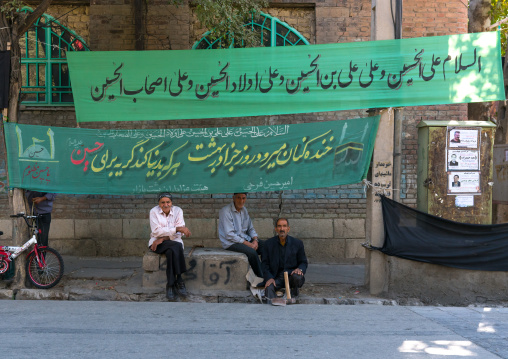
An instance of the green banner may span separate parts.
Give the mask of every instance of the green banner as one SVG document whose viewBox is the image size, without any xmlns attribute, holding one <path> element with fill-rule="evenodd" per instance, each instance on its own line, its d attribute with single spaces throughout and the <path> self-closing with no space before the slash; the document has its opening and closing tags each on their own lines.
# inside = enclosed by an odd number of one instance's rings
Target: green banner
<svg viewBox="0 0 508 359">
<path fill-rule="evenodd" d="M 498 32 L 365 42 L 285 47 L 266 47 L 241 49 L 149 51 L 69 52 L 67 54 L 78 122 L 97 121 L 136 121 L 211 118 L 287 114 L 371 108 L 430 105 L 505 100 L 501 62 L 500 37 Z"/>
<path fill-rule="evenodd" d="M 9 186 L 48 192 L 83 194 L 132 194 L 155 193 L 163 190 L 179 193 L 225 193 L 271 191 L 324 187 L 361 182 L 366 176 L 369 166 L 379 122 L 379 116 L 360 119 L 289 125 L 220 128 L 139 130 L 105 130 L 50 127 L 4 123 L 7 149 Z"/>
</svg>

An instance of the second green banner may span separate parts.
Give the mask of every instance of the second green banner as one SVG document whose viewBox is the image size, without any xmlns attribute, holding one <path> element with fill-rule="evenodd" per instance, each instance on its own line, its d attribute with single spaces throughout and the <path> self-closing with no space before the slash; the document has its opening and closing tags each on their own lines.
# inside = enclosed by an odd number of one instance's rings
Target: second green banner
<svg viewBox="0 0 508 359">
<path fill-rule="evenodd" d="M 7 147 L 9 186 L 40 191 L 82 194 L 140 194 L 167 191 L 179 193 L 223 193 L 272 191 L 326 187 L 360 182 L 367 175 L 379 122 L 379 116 L 349 120 L 290 125 L 191 129 L 133 130 L 95 130 L 25 125 L 10 123 L 4 125 Z"/>
</svg>

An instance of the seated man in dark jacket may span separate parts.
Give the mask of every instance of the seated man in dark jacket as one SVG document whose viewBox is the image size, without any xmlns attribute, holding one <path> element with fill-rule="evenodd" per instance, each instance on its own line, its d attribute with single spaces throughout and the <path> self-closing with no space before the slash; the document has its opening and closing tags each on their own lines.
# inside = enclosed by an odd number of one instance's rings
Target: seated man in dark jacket
<svg viewBox="0 0 508 359">
<path fill-rule="evenodd" d="M 303 285 L 305 281 L 304 275 L 308 264 L 304 248 L 303 242 L 298 239 L 287 235 L 290 229 L 288 220 L 284 218 L 279 218 L 276 223 L 275 230 L 278 235 L 267 240 L 264 245 L 262 259 L 264 279 L 265 279 L 265 294 L 268 299 L 276 298 L 276 290 L 285 287 L 284 276 L 284 272 L 287 271 L 289 276 L 289 283 L 291 290 L 291 296 L 294 297 L 298 296 L 299 290 Z"/>
</svg>

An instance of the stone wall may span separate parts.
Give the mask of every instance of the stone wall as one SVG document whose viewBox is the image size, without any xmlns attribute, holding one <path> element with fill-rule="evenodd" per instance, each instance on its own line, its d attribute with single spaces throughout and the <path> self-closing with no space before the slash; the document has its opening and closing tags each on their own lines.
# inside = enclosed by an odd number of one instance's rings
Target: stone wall
<svg viewBox="0 0 508 359">
<path fill-rule="evenodd" d="M 399 300 L 417 298 L 422 302 L 427 305 L 461 306 L 473 304 L 493 305 L 506 301 L 506 288 L 508 284 L 508 272 L 471 270 L 444 267 L 439 265 L 417 262 L 389 256 L 388 263 L 390 274 L 388 281 L 388 294 L 391 298 Z"/>
<path fill-rule="evenodd" d="M 55 219 L 51 223 L 50 245 L 63 254 L 89 256 L 140 256 L 147 252 L 147 248 L 150 231 L 148 219 L 123 218 L 107 219 Z M 360 242 L 365 238 L 364 219 L 335 219 L 290 219 L 291 234 L 299 237 L 304 242 L 306 253 L 310 262 L 316 263 L 321 262 L 359 264 L 364 263 L 364 254 Z M 197 245 L 208 247 L 222 248 L 217 232 L 218 222 L 217 218 L 186 218 L 186 224 L 193 234 L 190 238 L 184 238 L 185 247 L 190 247 Z M 274 221 L 270 218 L 253 218 L 253 224 L 262 240 L 274 236 Z M 11 220 L 0 220 L 0 227 L 6 234 L 11 228 Z"/>
<path fill-rule="evenodd" d="M 349 262 L 365 258 L 364 251 L 360 244 L 365 238 L 366 197 L 361 184 L 318 189 L 276 192 L 263 192 L 250 194 L 247 206 L 254 221 L 260 226 L 264 237 L 272 236 L 272 220 L 280 215 L 290 218 L 292 235 L 304 239 L 310 256 L 315 261 Z M 131 247 L 141 251 L 145 249 L 148 232 L 148 212 L 155 204 L 155 195 L 138 196 L 60 195 L 55 204 L 50 240 L 60 241 L 61 248 L 78 251 L 91 255 L 106 253 L 110 247 Z M 363 41 L 370 40 L 371 0 L 322 0 L 316 1 L 281 0 L 272 2 L 272 7 L 264 11 L 294 27 L 312 44 Z M 133 0 L 94 0 L 88 5 L 79 7 L 59 5 L 50 7 L 48 13 L 82 36 L 93 51 L 133 50 L 135 45 L 134 11 Z M 205 31 L 196 20 L 191 7 L 185 5 L 177 7 L 168 5 L 166 0 L 151 0 L 146 9 L 145 49 L 150 50 L 173 49 L 190 49 Z M 433 36 L 467 32 L 467 10 L 460 2 L 405 0 L 403 37 Z M 108 122 L 79 124 L 83 128 L 173 128 L 287 124 L 355 118 L 367 116 L 365 110 L 241 118 L 207 119 L 176 121 L 155 121 L 134 123 Z M 468 108 L 464 105 L 412 107 L 404 109 L 401 200 L 408 205 L 416 206 L 417 123 L 422 119 L 466 120 Z M 230 194 L 208 195 L 174 195 L 175 204 L 182 207 L 194 233 L 207 233 L 194 237 L 196 242 L 208 240 L 219 246 L 216 234 L 216 220 L 220 208 L 230 202 Z M 20 122 L 51 126 L 76 127 L 76 121 L 73 108 L 30 108 L 22 108 Z M 8 195 L 0 194 L 0 224 L 8 233 L 9 219 Z M 99 241 L 118 240 L 112 246 Z"/>
</svg>

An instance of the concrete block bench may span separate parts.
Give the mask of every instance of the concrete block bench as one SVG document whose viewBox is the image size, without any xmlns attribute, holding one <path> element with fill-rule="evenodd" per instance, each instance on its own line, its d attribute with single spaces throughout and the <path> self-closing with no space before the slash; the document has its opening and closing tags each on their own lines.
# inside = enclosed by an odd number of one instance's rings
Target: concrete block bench
<svg viewBox="0 0 508 359">
<path fill-rule="evenodd" d="M 246 255 L 218 248 L 196 248 L 189 257 L 190 248 L 186 248 L 184 252 L 188 271 L 183 276 L 186 286 L 188 292 L 195 294 L 208 294 L 213 295 L 219 292 L 230 291 L 246 291 L 247 285 L 246 275 L 249 269 L 248 259 Z M 165 289 L 166 279 L 166 257 L 150 251 L 143 256 L 143 267 L 144 271 L 142 283 L 143 287 Z"/>
</svg>

